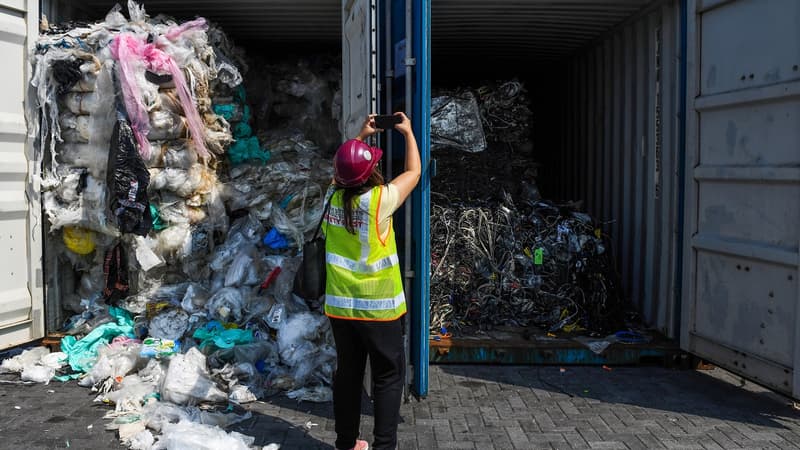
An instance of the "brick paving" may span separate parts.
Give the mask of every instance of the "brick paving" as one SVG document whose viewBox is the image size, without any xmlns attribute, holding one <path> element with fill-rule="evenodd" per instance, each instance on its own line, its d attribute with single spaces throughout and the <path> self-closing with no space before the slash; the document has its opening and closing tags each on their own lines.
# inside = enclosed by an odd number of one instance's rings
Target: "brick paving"
<svg viewBox="0 0 800 450">
<path fill-rule="evenodd" d="M 610 372 L 599 367 L 568 367 L 562 374 L 557 367 L 517 366 L 458 366 L 436 365 L 430 368 L 430 395 L 422 401 L 412 399 L 401 408 L 400 449 L 786 449 L 800 449 L 800 413 L 792 407 L 791 400 L 749 383 L 744 383 L 724 371 L 685 371 L 651 367 L 615 368 Z M 121 449 L 114 432 L 104 431 L 106 406 L 91 402 L 95 395 L 71 382 L 66 384 L 56 383 L 27 386 L 0 384 L 0 449 Z M 282 449 L 330 449 L 335 436 L 331 404 L 300 403 L 283 397 L 275 397 L 249 405 L 254 417 L 233 429 L 256 437 L 256 444 L 280 443 Z M 370 439 L 372 420 L 368 402 L 364 402 L 362 426 L 363 437 Z"/>
</svg>

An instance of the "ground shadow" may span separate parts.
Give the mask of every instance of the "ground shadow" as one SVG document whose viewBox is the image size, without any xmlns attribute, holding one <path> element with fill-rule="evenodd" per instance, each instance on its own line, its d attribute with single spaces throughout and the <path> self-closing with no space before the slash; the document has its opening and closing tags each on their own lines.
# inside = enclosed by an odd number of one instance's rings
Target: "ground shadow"
<svg viewBox="0 0 800 450">
<path fill-rule="evenodd" d="M 272 415 L 262 414 L 251 409 L 252 418 L 229 427 L 228 431 L 233 431 L 256 438 L 254 444 L 258 448 L 272 444 L 279 444 L 281 450 L 302 449 L 312 449 L 327 450 L 334 449 L 333 445 L 322 441 L 312 436 L 306 428 L 291 423 Z"/>
<path fill-rule="evenodd" d="M 330 421 L 330 428 L 334 422 L 333 402 L 321 402 L 298 401 L 287 397 L 285 393 L 281 392 L 261 399 L 259 401 L 247 404 L 245 408 L 253 414 L 252 418 L 234 426 L 232 430 L 257 438 L 254 445 L 263 446 L 273 443 L 281 444 L 281 450 L 290 449 L 333 449 L 333 442 L 335 434 L 332 428 L 327 431 L 331 442 L 323 442 L 311 435 L 310 429 L 305 426 L 304 421 L 312 422 L 316 432 L 318 426 L 326 426 L 323 421 Z M 365 390 L 362 394 L 361 410 L 362 416 L 373 416 L 373 406 Z M 293 423 L 276 417 L 295 419 Z"/>
<path fill-rule="evenodd" d="M 437 369 L 444 377 L 455 376 L 454 384 L 475 391 L 494 383 L 524 387 L 569 397 L 590 399 L 612 404 L 622 404 L 678 414 L 686 414 L 782 429 L 787 429 L 778 419 L 798 420 L 800 413 L 792 407 L 792 399 L 762 388 L 744 388 L 732 382 L 735 378 L 710 371 L 680 370 L 659 367 L 537 366 L 442 365 L 431 371 L 435 377 Z"/>
</svg>

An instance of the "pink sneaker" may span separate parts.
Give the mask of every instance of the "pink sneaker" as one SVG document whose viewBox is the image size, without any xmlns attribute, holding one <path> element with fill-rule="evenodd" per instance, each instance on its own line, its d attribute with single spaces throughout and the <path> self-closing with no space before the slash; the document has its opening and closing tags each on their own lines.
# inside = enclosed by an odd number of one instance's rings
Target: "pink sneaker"
<svg viewBox="0 0 800 450">
<path fill-rule="evenodd" d="M 356 440 L 355 446 L 350 450 L 368 450 L 369 448 L 368 442 L 363 440 Z"/>
</svg>

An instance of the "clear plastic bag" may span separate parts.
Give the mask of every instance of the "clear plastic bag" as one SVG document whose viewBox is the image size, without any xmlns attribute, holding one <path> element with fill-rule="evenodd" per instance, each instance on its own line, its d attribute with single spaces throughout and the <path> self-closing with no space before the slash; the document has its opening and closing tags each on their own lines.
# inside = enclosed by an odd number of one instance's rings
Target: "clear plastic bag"
<svg viewBox="0 0 800 450">
<path fill-rule="evenodd" d="M 326 386 L 316 386 L 308 388 L 302 388 L 287 392 L 287 397 L 297 400 L 298 402 L 303 401 L 308 401 L 320 403 L 329 402 L 333 401 L 333 392 L 331 388 Z"/>
<path fill-rule="evenodd" d="M 207 289 L 201 285 L 196 283 L 191 283 L 187 288 L 186 292 L 181 302 L 182 309 L 191 314 L 203 310 L 211 295 Z"/>
<path fill-rule="evenodd" d="M 258 398 L 264 395 L 263 390 L 260 390 L 253 386 L 237 384 L 230 388 L 230 392 L 228 397 L 229 401 L 239 404 L 251 403 L 258 400 Z"/>
<path fill-rule="evenodd" d="M 267 319 L 267 325 L 274 329 L 279 330 L 283 327 L 285 320 L 286 313 L 285 312 L 285 306 L 281 303 L 275 303 L 269 311 Z"/>
<path fill-rule="evenodd" d="M 202 173 L 202 166 L 196 165 L 188 170 L 168 167 L 163 169 L 157 168 L 150 168 L 151 184 L 150 189 L 154 191 L 165 190 L 173 192 L 181 198 L 186 198 L 191 196 L 196 192 L 203 182 Z"/>
<path fill-rule="evenodd" d="M 95 176 L 99 178 L 105 176 L 108 154 L 108 150 L 107 145 L 96 145 L 88 143 L 64 143 L 58 145 L 56 150 L 57 160 L 62 164 L 74 167 L 82 167 L 86 168 Z"/>
<path fill-rule="evenodd" d="M 249 269 L 253 268 L 253 259 L 250 255 L 248 250 L 243 250 L 233 260 L 227 272 L 225 280 L 225 287 L 239 287 L 246 281 Z"/>
<path fill-rule="evenodd" d="M 171 309 L 157 315 L 150 321 L 148 328 L 150 337 L 153 337 L 172 340 L 180 340 L 189 329 L 189 316 L 186 311 L 179 309 Z"/>
<path fill-rule="evenodd" d="M 278 302 L 288 305 L 292 303 L 292 296 L 293 286 L 296 274 L 302 261 L 302 256 L 296 256 L 283 258 L 280 265 L 281 271 L 271 286 L 268 288 L 267 292 L 272 294 Z"/>
<path fill-rule="evenodd" d="M 227 238 L 224 244 L 217 248 L 210 262 L 209 266 L 216 272 L 224 270 L 233 260 L 238 254 L 250 246 L 254 245 L 258 242 L 263 231 L 263 227 L 258 219 L 250 215 L 235 221 L 229 230 Z"/>
<path fill-rule="evenodd" d="M 109 378 L 123 377 L 135 370 L 144 366 L 144 361 L 140 356 L 141 348 L 141 344 L 137 343 L 132 343 L 114 348 L 110 346 L 101 347 L 98 352 L 98 357 L 91 370 L 79 381 L 79 385 L 87 387 L 96 385 L 104 381 Z"/>
<path fill-rule="evenodd" d="M 305 312 L 292 315 L 286 321 L 278 330 L 278 346 L 282 362 L 291 368 L 293 378 L 295 382 L 295 387 L 301 387 L 308 381 L 319 364 L 318 358 L 321 347 L 312 341 L 325 334 L 326 329 L 329 325 L 326 317 L 318 314 Z"/>
<path fill-rule="evenodd" d="M 155 438 L 149 430 L 145 430 L 140 432 L 133 436 L 128 445 L 130 450 L 151 450 L 155 442 Z"/>
<path fill-rule="evenodd" d="M 236 288 L 229 287 L 225 287 L 216 292 L 207 302 L 206 307 L 209 317 L 223 322 L 234 321 L 239 322 L 242 317 L 242 312 L 245 301 L 242 291 Z"/>
<path fill-rule="evenodd" d="M 102 104 L 101 98 L 94 92 L 69 92 L 61 97 L 64 107 L 70 112 L 75 115 L 90 115 L 99 111 Z"/>
<path fill-rule="evenodd" d="M 159 192 L 160 202 L 158 205 L 158 210 L 159 216 L 163 222 L 170 225 L 183 224 L 187 224 L 190 222 L 188 209 L 185 200 L 181 199 L 173 194 Z"/>
<path fill-rule="evenodd" d="M 136 410 L 140 409 L 139 405 L 143 404 L 146 398 L 152 396 L 158 392 L 158 384 L 151 381 L 145 381 L 139 375 L 133 375 L 125 376 L 119 384 L 116 390 L 98 396 L 97 401 L 110 402 L 115 404 L 119 407 L 118 412 L 124 409 L 131 409 Z"/>
</svg>

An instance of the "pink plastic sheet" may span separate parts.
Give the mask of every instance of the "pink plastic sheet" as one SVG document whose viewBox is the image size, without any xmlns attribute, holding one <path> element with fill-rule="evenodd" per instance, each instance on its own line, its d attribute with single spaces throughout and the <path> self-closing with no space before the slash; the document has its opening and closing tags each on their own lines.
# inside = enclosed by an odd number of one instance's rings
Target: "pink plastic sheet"
<svg viewBox="0 0 800 450">
<path fill-rule="evenodd" d="M 142 98 L 136 75 L 145 70 L 162 75 L 168 74 L 172 76 L 185 113 L 191 136 L 195 143 L 195 148 L 199 156 L 205 160 L 210 156 L 206 147 L 203 121 L 200 116 L 183 72 L 172 57 L 154 45 L 131 33 L 122 33 L 115 38 L 111 45 L 112 56 L 120 63 L 120 81 L 126 108 L 131 122 L 131 126 L 140 148 L 140 153 L 144 159 L 150 159 L 151 149 L 147 136 L 150 129 L 149 115 Z M 193 20 L 168 32 L 168 34 L 176 36 L 187 30 L 201 25 Z M 190 27 L 185 26 L 192 23 Z"/>
</svg>

